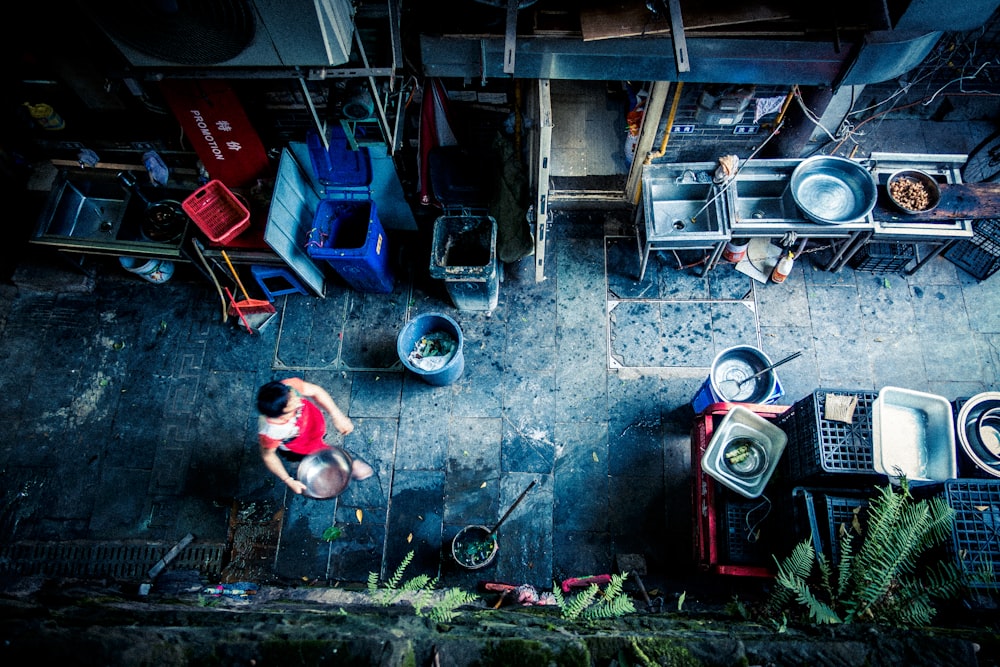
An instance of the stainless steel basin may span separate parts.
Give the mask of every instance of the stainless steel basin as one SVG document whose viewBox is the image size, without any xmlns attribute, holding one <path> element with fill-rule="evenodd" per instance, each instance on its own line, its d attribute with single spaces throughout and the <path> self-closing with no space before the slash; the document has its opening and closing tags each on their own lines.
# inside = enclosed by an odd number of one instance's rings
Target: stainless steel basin
<svg viewBox="0 0 1000 667">
<path fill-rule="evenodd" d="M 736 221 L 773 222 L 786 222 L 790 219 L 803 219 L 802 215 L 795 203 L 790 190 L 788 178 L 784 175 L 764 173 L 752 173 L 743 177 L 738 176 L 730 189 L 734 195 L 733 200 Z"/>
<path fill-rule="evenodd" d="M 128 245 L 141 244 L 154 246 L 169 245 L 156 243 L 145 237 L 142 230 L 147 220 L 147 202 L 153 203 L 165 199 L 179 202 L 190 194 L 190 190 L 175 188 L 162 188 L 149 185 L 142 186 L 140 191 L 147 201 L 120 184 L 115 171 L 93 170 L 80 171 L 63 170 L 56 176 L 45 206 L 37 222 L 33 240 L 37 243 L 99 248 L 115 247 L 123 243 Z"/>
<path fill-rule="evenodd" d="M 728 239 L 730 233 L 726 211 L 725 195 L 720 195 L 718 187 L 709 182 L 699 182 L 692 178 L 687 180 L 683 175 L 667 174 L 660 176 L 653 171 L 644 176 L 645 223 L 649 239 L 661 247 L 692 248 L 704 247 Z"/>
<path fill-rule="evenodd" d="M 109 177 L 96 173 L 77 176 L 62 172 L 57 178 L 45 208 L 39 220 L 38 235 L 115 239 L 120 229 L 131 195 L 122 188 L 115 179 L 113 174 Z"/>
</svg>

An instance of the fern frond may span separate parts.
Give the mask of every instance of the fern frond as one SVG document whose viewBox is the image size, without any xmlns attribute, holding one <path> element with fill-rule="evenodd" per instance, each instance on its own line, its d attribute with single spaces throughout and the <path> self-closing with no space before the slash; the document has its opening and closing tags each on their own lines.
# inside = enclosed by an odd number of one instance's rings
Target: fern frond
<svg viewBox="0 0 1000 667">
<path fill-rule="evenodd" d="M 378 587 L 378 574 L 370 571 L 368 577 L 367 584 L 367 588 L 370 592 L 374 592 Z"/>
<path fill-rule="evenodd" d="M 840 559 L 838 563 L 838 584 L 835 599 L 843 599 L 851 578 L 854 559 L 854 537 L 852 533 L 848 532 L 843 535 L 840 544 Z"/>
<path fill-rule="evenodd" d="M 468 593 L 457 588 L 450 588 L 445 590 L 440 601 L 432 607 L 429 613 L 429 617 L 434 621 L 440 623 L 445 623 L 450 622 L 461 613 L 455 610 L 463 605 L 470 604 L 478 599 L 478 596 Z"/>
<path fill-rule="evenodd" d="M 599 590 L 597 584 L 592 584 L 586 589 L 576 595 L 563 606 L 562 614 L 563 618 L 570 620 L 576 619 L 584 610 L 592 604 Z"/>
<path fill-rule="evenodd" d="M 807 610 L 809 617 L 819 624 L 838 624 L 843 622 L 833 608 L 818 599 L 813 594 L 806 581 L 800 578 L 791 578 L 779 573 L 777 581 L 794 592 L 795 599 Z"/>
<path fill-rule="evenodd" d="M 418 616 L 424 616 L 423 611 L 426 607 L 430 605 L 433 595 L 433 591 L 426 589 L 422 589 L 417 592 L 412 601 L 415 613 Z"/>
<path fill-rule="evenodd" d="M 390 589 L 394 589 L 398 587 L 399 583 L 402 579 L 404 572 L 412 560 L 415 552 L 411 550 L 404 558 L 392 576 L 386 584 L 386 587 Z"/>
<path fill-rule="evenodd" d="M 824 593 L 829 600 L 835 600 L 831 582 L 832 578 L 831 566 L 827 562 L 825 556 L 822 552 L 816 552 L 816 559 L 818 570 L 820 574 L 820 585 Z"/>
<path fill-rule="evenodd" d="M 553 581 L 553 585 L 552 592 L 553 598 L 557 606 L 561 609 L 563 609 L 565 605 L 565 599 L 560 586 L 556 581 Z"/>
<path fill-rule="evenodd" d="M 774 617 L 794 600 L 795 592 L 798 588 L 798 582 L 807 580 L 811 573 L 815 556 L 815 552 L 812 546 L 811 538 L 807 538 L 795 546 L 790 554 L 780 561 L 774 555 L 777 571 L 776 582 L 780 585 L 774 588 L 765 606 L 765 613 Z"/>
<path fill-rule="evenodd" d="M 608 597 L 599 603 L 584 610 L 584 616 L 588 618 L 602 619 L 605 618 L 616 618 L 636 611 L 631 598 L 626 595 L 618 594 L 612 597 Z"/>
<path fill-rule="evenodd" d="M 420 591 L 426 588 L 432 588 L 436 580 L 432 580 L 427 574 L 421 574 L 413 577 L 402 584 L 399 588 L 402 592 L 411 592 Z"/>
</svg>

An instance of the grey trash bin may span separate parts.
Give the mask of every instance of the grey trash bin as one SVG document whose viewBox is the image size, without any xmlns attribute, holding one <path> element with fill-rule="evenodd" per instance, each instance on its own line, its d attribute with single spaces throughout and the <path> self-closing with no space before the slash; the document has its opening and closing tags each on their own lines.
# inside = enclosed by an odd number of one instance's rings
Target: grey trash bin
<svg viewBox="0 0 1000 667">
<path fill-rule="evenodd" d="M 438 218 L 434 225 L 430 267 L 430 277 L 444 280 L 447 291 L 456 308 L 467 311 L 491 311 L 497 306 L 499 291 L 499 270 L 496 252 L 497 234 L 497 221 L 489 215 L 446 215 Z"/>
</svg>

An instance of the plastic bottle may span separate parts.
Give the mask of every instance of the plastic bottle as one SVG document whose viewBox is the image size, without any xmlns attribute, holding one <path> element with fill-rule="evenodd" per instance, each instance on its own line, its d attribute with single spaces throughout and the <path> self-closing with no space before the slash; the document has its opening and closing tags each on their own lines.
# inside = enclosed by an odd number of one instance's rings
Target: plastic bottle
<svg viewBox="0 0 1000 667">
<path fill-rule="evenodd" d="M 781 283 L 786 279 L 792 269 L 794 261 L 794 256 L 790 250 L 786 256 L 782 257 L 775 266 L 771 274 L 771 280 L 775 283 Z"/>
</svg>

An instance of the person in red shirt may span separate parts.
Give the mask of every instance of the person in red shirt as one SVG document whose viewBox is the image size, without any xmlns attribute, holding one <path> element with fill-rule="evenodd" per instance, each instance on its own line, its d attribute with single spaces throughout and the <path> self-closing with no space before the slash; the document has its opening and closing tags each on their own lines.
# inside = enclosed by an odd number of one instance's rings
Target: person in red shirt
<svg viewBox="0 0 1000 667">
<path fill-rule="evenodd" d="M 258 436 L 262 459 L 266 467 L 297 494 L 302 494 L 307 487 L 288 473 L 277 452 L 283 450 L 301 456 L 312 454 L 328 447 L 324 440 L 327 428 L 324 411 L 330 415 L 333 425 L 341 435 L 347 435 L 354 430 L 353 422 L 341 411 L 327 391 L 315 384 L 306 382 L 300 378 L 289 378 L 284 380 L 270 382 L 259 388 L 257 396 L 257 405 L 260 416 L 258 424 Z M 373 470 L 370 465 L 352 456 L 351 477 L 356 480 L 362 480 L 372 476 Z"/>
</svg>

